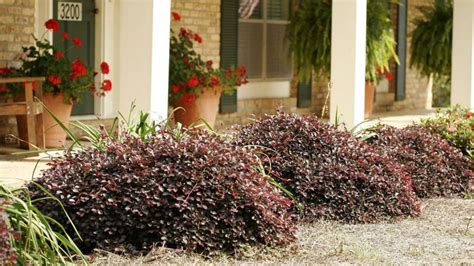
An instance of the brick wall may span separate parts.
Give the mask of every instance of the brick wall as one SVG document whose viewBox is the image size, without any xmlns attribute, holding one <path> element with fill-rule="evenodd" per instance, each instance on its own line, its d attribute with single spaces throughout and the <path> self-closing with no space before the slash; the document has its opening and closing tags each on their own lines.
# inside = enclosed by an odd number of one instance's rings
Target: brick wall
<svg viewBox="0 0 474 266">
<path fill-rule="evenodd" d="M 0 67 L 5 67 L 11 62 L 18 59 L 22 46 L 31 44 L 32 40 L 31 36 L 34 32 L 34 24 L 35 20 L 34 16 L 35 12 L 35 0 L 0 0 Z M 16 118 L 0 116 L 0 143 L 11 142 L 15 142 L 15 139 L 6 137 L 10 134 L 16 134 Z M 8 100 L 6 97 L 0 97 L 0 102 L 4 102 Z"/>
<path fill-rule="evenodd" d="M 195 45 L 195 50 L 202 55 L 204 60 L 213 60 L 215 68 L 219 66 L 220 58 L 220 0 L 172 0 L 171 5 L 172 10 L 178 12 L 181 16 L 181 22 L 172 22 L 172 27 L 175 32 L 179 32 L 179 28 L 182 27 L 190 29 L 194 32 L 199 34 L 203 38 L 203 43 Z"/>
</svg>

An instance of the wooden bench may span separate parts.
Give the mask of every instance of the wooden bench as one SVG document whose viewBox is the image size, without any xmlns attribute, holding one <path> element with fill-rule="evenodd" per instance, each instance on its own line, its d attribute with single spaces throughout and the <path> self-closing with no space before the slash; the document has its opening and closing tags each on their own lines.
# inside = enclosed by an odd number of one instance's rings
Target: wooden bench
<svg viewBox="0 0 474 266">
<path fill-rule="evenodd" d="M 29 150 L 36 150 L 37 147 L 44 148 L 45 141 L 44 140 L 43 111 L 43 107 L 41 102 L 43 99 L 42 88 L 42 84 L 45 79 L 44 77 L 21 77 L 17 78 L 0 78 L 0 84 L 17 83 L 21 83 L 25 84 L 25 101 L 14 102 L 0 103 L 0 116 L 22 115 L 26 116 L 26 123 L 28 140 L 22 140 L 28 142 L 28 146 Z M 37 85 L 35 89 L 34 89 L 32 84 L 36 82 Z"/>
</svg>

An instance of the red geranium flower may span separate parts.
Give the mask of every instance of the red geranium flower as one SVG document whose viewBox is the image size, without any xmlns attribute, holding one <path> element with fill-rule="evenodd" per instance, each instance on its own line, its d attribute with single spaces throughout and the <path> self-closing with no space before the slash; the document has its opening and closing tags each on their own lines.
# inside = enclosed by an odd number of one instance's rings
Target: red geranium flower
<svg viewBox="0 0 474 266">
<path fill-rule="evenodd" d="M 220 81 L 217 77 L 213 76 L 211 76 L 210 79 L 210 86 L 213 87 L 217 85 L 219 85 Z"/>
<path fill-rule="evenodd" d="M 177 93 L 180 89 L 179 86 L 175 85 L 172 85 L 172 91 L 173 93 Z"/>
<path fill-rule="evenodd" d="M 68 40 L 69 38 L 69 36 L 67 32 L 63 32 L 61 33 L 63 38 L 63 39 Z"/>
<path fill-rule="evenodd" d="M 200 35 L 199 34 L 195 34 L 194 36 L 194 40 L 199 43 L 202 43 L 202 39 Z"/>
<path fill-rule="evenodd" d="M 172 14 L 174 21 L 180 21 L 181 20 L 181 16 L 176 12 L 172 12 Z"/>
<path fill-rule="evenodd" d="M 81 76 L 83 76 L 87 75 L 87 70 L 80 60 L 81 59 L 75 59 L 71 66 L 72 70 L 71 79 L 74 80 Z"/>
<path fill-rule="evenodd" d="M 182 100 L 183 103 L 189 105 L 193 104 L 196 99 L 196 96 L 192 93 L 188 93 L 183 95 L 181 100 Z"/>
<path fill-rule="evenodd" d="M 5 75 L 11 73 L 11 70 L 7 68 L 0 68 L 0 75 Z"/>
<path fill-rule="evenodd" d="M 184 28 L 182 28 L 184 27 L 180 28 L 180 35 L 184 36 L 185 37 L 189 36 L 188 35 L 188 31 Z"/>
<path fill-rule="evenodd" d="M 393 79 L 393 75 L 390 73 L 386 73 L 385 76 L 387 80 L 391 81 Z"/>
<path fill-rule="evenodd" d="M 109 66 L 108 63 L 104 62 L 103 61 L 100 65 L 101 71 L 103 74 L 109 74 L 110 72 Z"/>
<path fill-rule="evenodd" d="M 209 60 L 206 62 L 207 68 L 212 68 L 213 62 L 212 60 Z"/>
<path fill-rule="evenodd" d="M 45 27 L 48 29 L 52 30 L 53 32 L 57 32 L 59 29 L 59 23 L 54 19 L 50 19 L 45 22 Z"/>
<path fill-rule="evenodd" d="M 59 76 L 57 75 L 51 75 L 48 77 L 48 81 L 54 86 L 57 86 L 61 84 L 61 80 Z"/>
<path fill-rule="evenodd" d="M 56 51 L 54 55 L 57 60 L 61 59 L 63 57 L 64 53 L 60 51 Z"/>
<path fill-rule="evenodd" d="M 195 87 L 199 84 L 199 80 L 194 76 L 192 77 L 188 80 L 188 87 L 192 88 Z"/>
<path fill-rule="evenodd" d="M 104 91 L 111 91 L 112 89 L 112 85 L 111 80 L 106 79 L 105 81 L 104 79 L 101 89 Z"/>
<path fill-rule="evenodd" d="M 79 48 L 82 47 L 82 42 L 80 38 L 76 37 L 74 39 L 73 37 L 73 42 L 76 46 L 77 47 Z"/>
</svg>

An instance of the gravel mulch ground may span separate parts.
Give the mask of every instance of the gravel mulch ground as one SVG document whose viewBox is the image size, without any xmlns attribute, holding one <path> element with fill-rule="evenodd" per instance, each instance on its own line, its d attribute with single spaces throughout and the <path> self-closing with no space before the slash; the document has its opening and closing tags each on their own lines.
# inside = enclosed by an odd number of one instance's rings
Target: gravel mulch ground
<svg viewBox="0 0 474 266">
<path fill-rule="evenodd" d="M 431 199 L 423 202 L 422 209 L 422 214 L 419 218 L 403 220 L 396 223 L 385 223 L 362 225 L 348 225 L 331 222 L 319 222 L 312 224 L 303 224 L 299 226 L 298 241 L 289 247 L 283 248 L 249 247 L 243 247 L 237 256 L 231 257 L 224 254 L 210 259 L 206 259 L 198 255 L 164 248 L 157 248 L 146 256 L 140 257 L 128 258 L 102 252 L 94 256 L 94 265 L 151 265 L 174 264 L 289 264 L 297 265 L 306 264 L 351 264 L 355 263 L 372 264 L 388 263 L 407 264 L 433 263 L 474 265 L 474 199 Z"/>
</svg>

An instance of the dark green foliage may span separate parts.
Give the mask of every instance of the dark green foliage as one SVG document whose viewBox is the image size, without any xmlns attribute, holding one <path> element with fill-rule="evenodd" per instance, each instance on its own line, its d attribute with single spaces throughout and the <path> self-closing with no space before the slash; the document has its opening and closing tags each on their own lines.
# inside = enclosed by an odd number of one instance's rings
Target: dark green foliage
<svg viewBox="0 0 474 266">
<path fill-rule="evenodd" d="M 392 158 L 395 163 L 402 165 L 412 178 L 414 190 L 418 196 L 423 198 L 436 197 L 461 196 L 470 190 L 470 185 L 474 180 L 474 174 L 472 171 L 472 163 L 468 158 L 464 156 L 460 150 L 452 146 L 446 141 L 441 138 L 438 134 L 434 134 L 422 126 L 415 125 L 400 129 L 388 126 L 380 126 L 370 129 L 370 132 L 376 133 L 366 140 L 381 152 Z"/>
<path fill-rule="evenodd" d="M 422 15 L 413 22 L 415 27 L 412 35 L 411 44 L 411 60 L 410 65 L 419 70 L 421 74 L 428 76 L 432 74 L 441 77 L 450 77 L 451 73 L 452 40 L 453 28 L 453 4 L 452 0 L 434 0 L 432 5 L 418 7 Z"/>
<path fill-rule="evenodd" d="M 157 127 L 157 132 L 144 140 L 137 136 L 125 135 L 119 140 L 105 139 L 105 150 L 91 148 L 67 154 L 51 163 L 38 182 L 61 200 L 84 239 L 79 245 L 87 252 L 97 247 L 108 250 L 124 248 L 131 252 L 147 250 L 154 244 L 206 253 L 218 251 L 232 252 L 242 244 L 261 243 L 271 245 L 285 244 L 294 240 L 293 214 L 288 211 L 292 204 L 278 189 L 270 184 L 269 178 L 256 171 L 259 161 L 250 149 L 232 146 L 224 141 L 221 137 L 207 131 L 193 130 L 176 132 L 162 127 Z M 41 203 L 37 208 L 57 219 L 58 208 L 57 204 Z M 44 196 L 41 191 L 33 190 L 35 198 Z"/>
<path fill-rule="evenodd" d="M 315 219 L 319 218 L 343 221 L 353 223 L 362 223 L 373 222 L 385 219 L 418 215 L 420 210 L 418 200 L 412 189 L 409 175 L 402 171 L 396 163 L 392 163 L 391 159 L 378 153 L 368 145 L 354 138 L 347 131 L 340 131 L 336 128 L 319 120 L 314 116 L 302 116 L 280 112 L 275 115 L 267 116 L 251 124 L 237 128 L 235 134 L 235 142 L 242 146 L 250 145 L 259 147 L 266 156 L 262 156 L 262 160 L 266 160 L 266 171 L 296 196 L 297 201 L 304 206 L 304 215 L 306 219 Z"/>
<path fill-rule="evenodd" d="M 290 49 L 297 72 L 303 80 L 308 80 L 312 70 L 316 71 L 317 76 L 322 77 L 329 77 L 330 73 L 331 47 L 331 22 L 332 4 L 330 0 L 306 1 L 302 1 L 298 9 L 292 16 L 288 30 L 288 37 L 290 41 Z M 377 82 L 378 75 L 388 70 L 390 61 L 392 59 L 398 60 L 395 49 L 396 45 L 394 34 L 392 28 L 390 13 L 390 0 L 367 0 L 367 24 L 366 47 L 366 80 Z"/>
</svg>

